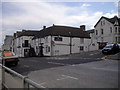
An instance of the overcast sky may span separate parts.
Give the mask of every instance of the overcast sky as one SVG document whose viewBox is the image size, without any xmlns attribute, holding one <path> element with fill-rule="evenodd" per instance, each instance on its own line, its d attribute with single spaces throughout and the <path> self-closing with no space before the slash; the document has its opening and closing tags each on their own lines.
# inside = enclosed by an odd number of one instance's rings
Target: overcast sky
<svg viewBox="0 0 120 90">
<path fill-rule="evenodd" d="M 2 20 L 2 29 L 0 33 L 0 36 L 4 37 L 6 35 L 11 35 L 18 30 L 26 29 L 33 30 L 41 30 L 44 25 L 48 27 L 54 24 L 56 25 L 60 25 L 78 27 L 83 24 L 86 25 L 87 30 L 88 29 L 93 29 L 95 24 L 99 20 L 101 16 L 105 16 L 109 18 L 114 17 L 112 16 L 118 15 L 118 7 L 117 2 L 24 2 L 20 1 L 22 2 L 4 2 L 0 3 L 0 9 L 3 11 L 1 12 L 2 18 L 0 15 L 0 23 Z M 2 41 L 1 39 L 0 42 Z"/>
</svg>

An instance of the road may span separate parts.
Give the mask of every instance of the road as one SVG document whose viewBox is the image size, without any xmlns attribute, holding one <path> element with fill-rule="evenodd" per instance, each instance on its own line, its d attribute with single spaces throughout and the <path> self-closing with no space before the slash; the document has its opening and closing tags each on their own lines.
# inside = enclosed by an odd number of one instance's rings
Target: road
<svg viewBox="0 0 120 90">
<path fill-rule="evenodd" d="M 78 64 L 91 62 L 96 61 L 100 61 L 101 59 L 101 57 L 105 56 L 100 53 L 102 52 L 98 52 L 94 51 L 96 52 L 85 52 L 80 54 L 76 54 L 67 56 L 63 56 L 51 57 L 35 57 L 25 58 L 21 58 L 19 59 L 20 61 L 18 66 L 14 67 L 10 67 L 10 68 L 23 75 L 27 75 L 29 72 L 39 70 L 50 68 L 58 67 L 62 66 Z"/>
<path fill-rule="evenodd" d="M 45 87 L 52 88 L 117 88 L 118 86 L 118 61 L 114 60 L 103 60 L 103 57 L 106 57 L 99 51 L 96 51 L 92 52 L 84 52 L 80 54 L 75 54 L 67 56 L 48 57 L 38 57 L 24 58 L 20 58 L 20 61 L 18 66 L 14 67 L 10 67 L 10 68 L 23 75 L 25 75 L 29 77 L 29 78 Z"/>
</svg>

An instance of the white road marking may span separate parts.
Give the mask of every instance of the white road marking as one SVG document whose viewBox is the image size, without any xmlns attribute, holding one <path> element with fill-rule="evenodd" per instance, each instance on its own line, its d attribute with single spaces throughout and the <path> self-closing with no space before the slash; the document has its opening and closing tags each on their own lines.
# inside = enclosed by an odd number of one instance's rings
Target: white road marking
<svg viewBox="0 0 120 90">
<path fill-rule="evenodd" d="M 62 65 L 69 65 L 71 64 L 66 64 L 53 62 L 47 62 L 50 64 Z"/>
<path fill-rule="evenodd" d="M 91 56 L 95 54 L 90 54 L 90 56 Z"/>
<path fill-rule="evenodd" d="M 77 66 L 74 64 L 72 65 L 70 66 Z"/>
<path fill-rule="evenodd" d="M 66 75 L 61 75 L 69 78 L 71 78 L 77 80 L 78 80 L 78 78 Z"/>
<path fill-rule="evenodd" d="M 78 80 L 78 78 L 66 75 L 61 75 L 62 77 L 55 80 L 60 80 L 69 79 L 73 79 Z"/>
<path fill-rule="evenodd" d="M 24 67 L 28 68 L 29 66 L 28 65 L 24 65 Z"/>
<path fill-rule="evenodd" d="M 90 56 L 98 54 L 98 53 L 99 52 L 90 54 Z"/>
<path fill-rule="evenodd" d="M 55 79 L 57 80 L 61 80 L 69 78 L 67 77 L 63 77 L 65 78 Z"/>
<path fill-rule="evenodd" d="M 69 60 L 69 57 L 53 57 L 51 58 L 45 58 L 48 59 L 59 60 L 66 60 L 64 59 Z"/>
</svg>

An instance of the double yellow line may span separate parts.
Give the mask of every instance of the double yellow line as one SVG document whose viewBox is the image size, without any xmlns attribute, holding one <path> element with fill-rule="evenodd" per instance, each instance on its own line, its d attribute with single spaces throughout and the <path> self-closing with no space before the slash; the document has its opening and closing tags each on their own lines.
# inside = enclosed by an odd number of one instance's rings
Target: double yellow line
<svg viewBox="0 0 120 90">
<path fill-rule="evenodd" d="M 105 60 L 115 61 L 119 61 L 119 60 L 107 59 L 108 56 L 104 56 L 100 59 Z M 109 56 L 110 56 L 110 55 L 109 54 Z"/>
</svg>

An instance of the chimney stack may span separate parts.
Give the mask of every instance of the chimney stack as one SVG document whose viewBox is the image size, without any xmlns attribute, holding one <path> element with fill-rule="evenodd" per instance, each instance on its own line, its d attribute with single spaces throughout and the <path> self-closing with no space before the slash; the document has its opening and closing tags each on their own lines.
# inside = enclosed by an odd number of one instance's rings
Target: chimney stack
<svg viewBox="0 0 120 90">
<path fill-rule="evenodd" d="M 85 31 L 85 25 L 81 25 L 80 28 L 81 30 Z"/>
<path fill-rule="evenodd" d="M 23 29 L 22 28 L 22 32 L 25 32 L 27 30 Z M 18 30 L 18 32 L 19 32 L 19 31 Z"/>
<path fill-rule="evenodd" d="M 46 29 L 46 26 L 43 26 L 43 29 Z"/>
</svg>

